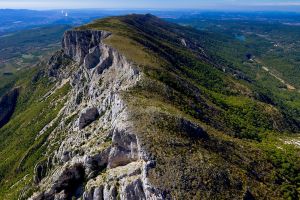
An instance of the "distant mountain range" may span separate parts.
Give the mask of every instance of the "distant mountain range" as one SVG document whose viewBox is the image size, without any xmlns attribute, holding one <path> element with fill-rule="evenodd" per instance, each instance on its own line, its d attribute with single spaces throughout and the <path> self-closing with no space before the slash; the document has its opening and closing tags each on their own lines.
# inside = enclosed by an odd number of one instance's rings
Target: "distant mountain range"
<svg viewBox="0 0 300 200">
<path fill-rule="evenodd" d="M 144 10 L 140 9 L 130 10 L 88 9 L 78 10 L 80 9 L 62 10 L 52 10 L 42 11 L 19 9 L 21 10 L 9 9 L 0 9 L 0 36 L 9 32 L 41 26 L 45 26 L 58 24 L 71 25 L 78 25 L 87 23 L 97 18 L 135 13 L 140 14 L 146 14 L 150 12 L 161 18 L 176 18 L 195 17 L 205 19 L 238 19 L 236 18 L 245 19 L 258 20 L 258 19 L 275 21 L 274 20 L 286 22 L 287 23 L 293 23 L 299 21 L 300 17 L 300 13 L 282 12 L 224 12 L 220 11 L 214 12 L 210 11 L 192 10 Z"/>
</svg>

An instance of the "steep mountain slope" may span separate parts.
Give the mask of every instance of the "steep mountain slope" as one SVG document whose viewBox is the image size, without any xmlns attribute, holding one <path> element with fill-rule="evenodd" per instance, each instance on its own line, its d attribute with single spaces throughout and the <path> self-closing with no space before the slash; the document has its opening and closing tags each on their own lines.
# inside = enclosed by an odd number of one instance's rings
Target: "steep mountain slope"
<svg viewBox="0 0 300 200">
<path fill-rule="evenodd" d="M 292 144 L 285 144 L 286 141 L 294 141 L 299 127 L 298 116 L 287 116 L 283 108 L 262 101 L 260 93 L 246 78 L 247 74 L 225 66 L 201 45 L 201 41 L 210 37 L 204 33 L 165 22 L 151 15 L 131 15 L 122 17 L 115 17 L 99 20 L 87 25 L 65 32 L 62 43 L 62 50 L 53 55 L 47 65 L 28 72 L 28 76 L 19 80 L 14 88 L 19 88 L 19 97 L 10 121 L 0 129 L 1 142 L 0 159 L 5 161 L 0 163 L 1 197 L 5 199 L 71 199 L 75 198 L 90 199 L 288 199 L 299 199 L 299 149 Z"/>
<path fill-rule="evenodd" d="M 228 66 L 232 68 L 238 69 L 243 72 L 243 76 L 251 83 L 250 86 L 259 93 L 260 99 L 265 102 L 275 105 L 286 115 L 294 118 L 300 114 L 299 108 L 300 98 L 298 82 L 299 72 L 299 51 L 300 45 L 294 38 L 300 37 L 300 28 L 296 26 L 290 26 L 270 20 L 241 20 L 237 19 L 231 20 L 202 20 L 199 18 L 189 17 L 185 19 L 179 19 L 171 20 L 177 22 L 186 26 L 190 25 L 200 29 L 209 36 L 201 40 L 201 44 L 206 51 L 221 63 L 221 66 Z"/>
</svg>

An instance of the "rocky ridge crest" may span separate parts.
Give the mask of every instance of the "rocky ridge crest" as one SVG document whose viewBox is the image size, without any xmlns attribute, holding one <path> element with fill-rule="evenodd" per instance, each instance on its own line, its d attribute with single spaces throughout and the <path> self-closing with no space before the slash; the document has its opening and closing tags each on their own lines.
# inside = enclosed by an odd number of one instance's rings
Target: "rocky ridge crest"
<svg viewBox="0 0 300 200">
<path fill-rule="evenodd" d="M 35 181 L 38 186 L 38 191 L 29 199 L 69 199 L 73 197 L 87 200 L 110 199 L 163 199 L 163 193 L 152 186 L 147 177 L 149 169 L 155 165 L 154 161 L 150 159 L 139 143 L 139 139 L 133 130 L 132 123 L 127 119 L 130 112 L 121 95 L 137 84 L 143 77 L 141 71 L 114 49 L 103 43 L 103 40 L 111 35 L 108 31 L 85 30 L 81 31 L 71 30 L 64 34 L 62 45 L 63 50 L 51 58 L 49 64 L 50 76 L 57 84 L 53 91 L 65 84 L 70 84 L 72 88 L 67 101 L 56 120 L 60 123 L 52 132 L 49 138 L 50 142 L 45 162 L 39 163 L 35 168 Z M 56 122 L 52 123 L 41 131 L 40 136 Z M 69 59 L 67 66 L 62 64 L 63 59 Z M 52 149 L 57 149 L 53 153 Z"/>
</svg>

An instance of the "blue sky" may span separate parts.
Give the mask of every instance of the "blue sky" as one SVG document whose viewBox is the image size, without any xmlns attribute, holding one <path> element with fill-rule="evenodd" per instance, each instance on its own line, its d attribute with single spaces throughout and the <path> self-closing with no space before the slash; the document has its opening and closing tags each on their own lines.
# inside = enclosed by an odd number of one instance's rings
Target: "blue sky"
<svg viewBox="0 0 300 200">
<path fill-rule="evenodd" d="M 38 9 L 75 8 L 124 8 L 122 9 L 130 8 L 143 8 L 166 9 L 178 9 L 183 8 L 206 9 L 245 9 L 249 8 L 254 9 L 270 9 L 277 10 L 296 9 L 300 8 L 300 0 L 0 0 L 0 8 L 25 8 Z"/>
</svg>

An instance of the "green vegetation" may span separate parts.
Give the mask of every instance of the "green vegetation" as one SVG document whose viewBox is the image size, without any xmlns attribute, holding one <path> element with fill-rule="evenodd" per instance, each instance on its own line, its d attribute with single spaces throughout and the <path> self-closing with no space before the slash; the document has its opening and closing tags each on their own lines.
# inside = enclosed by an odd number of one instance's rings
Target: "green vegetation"
<svg viewBox="0 0 300 200">
<path fill-rule="evenodd" d="M 294 39 L 300 36 L 300 30 L 299 26 L 292 26 L 283 24 L 278 22 L 239 20 L 199 20 L 192 17 L 190 18 L 170 20 L 179 23 L 201 29 L 199 32 L 202 36 L 198 42 L 213 58 L 218 65 L 226 68 L 227 72 L 235 74 L 235 76 L 246 80 L 247 86 L 253 90 L 257 99 L 276 106 L 284 114 L 288 120 L 295 121 L 294 124 L 288 124 L 292 131 L 299 132 L 299 127 L 294 125 L 299 123 L 299 85 L 299 53 L 300 49 L 299 42 Z M 245 40 L 241 41 L 236 39 L 237 34 L 245 37 Z M 274 75 L 285 81 L 286 85 L 273 76 Z M 263 67 L 268 68 L 269 71 L 265 71 Z"/>
<path fill-rule="evenodd" d="M 299 147 L 295 147 L 295 146 L 291 144 L 286 144 L 290 140 L 294 139 L 294 137 L 276 134 L 268 133 L 262 142 L 258 144 L 258 147 L 265 151 L 269 160 L 277 169 L 277 173 L 274 178 L 274 181 L 278 183 L 282 183 L 281 187 L 281 191 L 283 194 L 284 199 L 298 199 L 299 197 L 300 181 L 299 183 L 300 177 L 300 172 Z"/>
<path fill-rule="evenodd" d="M 257 33 L 230 32 L 230 29 L 223 30 L 222 34 L 216 32 L 221 30 L 216 28 L 211 31 L 199 31 L 165 22 L 151 15 L 131 15 L 98 20 L 76 29 L 94 29 L 110 31 L 113 35 L 104 42 L 116 49 L 137 65 L 144 75 L 142 81 L 129 91 L 124 92 L 123 96 L 130 109 L 130 116 L 143 147 L 156 162 L 155 167 L 149 171 L 151 181 L 159 188 L 164 188 L 166 197 L 181 199 L 203 198 L 232 199 L 238 196 L 243 197 L 249 193 L 255 197 L 264 197 L 272 199 L 299 199 L 300 187 L 300 178 L 299 147 L 287 141 L 297 138 L 300 127 L 300 94 L 294 90 L 287 90 L 286 85 L 262 68 L 275 62 L 285 66 L 286 62 L 269 57 L 263 52 L 268 52 L 271 42 Z M 49 96 L 45 97 L 54 85 L 45 76 L 33 84 L 32 77 L 41 67 L 36 68 L 24 70 L 21 78 L 17 74 L 0 85 L 0 95 L 14 86 L 21 87 L 21 94 L 13 117 L 0 131 L 0 159 L 6 161 L 0 163 L 0 198 L 15 199 L 24 186 L 31 184 L 35 164 L 45 161 L 43 154 L 47 145 L 47 138 L 61 120 L 58 114 L 64 103 L 64 97 L 70 89 L 69 83 Z M 298 87 L 296 81 L 288 78 L 290 73 L 297 73 L 294 69 L 287 67 L 288 72 L 282 77 Z M 39 131 L 53 120 L 53 124 L 42 135 L 38 136 Z M 67 126 L 79 115 L 75 113 L 65 120 Z M 31 59 L 30 52 L 23 55 L 23 59 Z M 82 100 L 83 94 L 79 94 L 76 100 L 79 104 Z M 245 39 L 236 39 L 237 35 L 245 35 Z M 227 22 L 229 27 L 233 28 L 231 22 Z M 274 33 L 276 39 L 281 38 Z M 31 186 L 29 194 L 34 190 Z M 281 69 L 271 68 L 280 72 Z M 248 30 L 243 26 L 238 28 Z"/>
<path fill-rule="evenodd" d="M 246 55 L 250 52 L 254 55 L 264 52 L 266 47 L 262 48 L 249 44 L 257 39 L 242 41 L 230 38 L 227 33 L 223 35 L 181 27 L 173 24 L 166 23 L 150 15 L 143 16 L 135 15 L 112 18 L 96 21 L 78 29 L 95 29 L 111 31 L 113 35 L 105 42 L 121 52 L 132 61 L 136 63 L 148 77 L 132 91 L 130 96 L 125 95 L 134 110 L 133 119 L 140 134 L 142 142 L 157 161 L 157 165 L 152 174 L 152 179 L 158 187 L 165 188 L 173 196 L 180 198 L 188 198 L 196 196 L 210 198 L 209 191 L 213 191 L 214 197 L 227 198 L 232 198 L 246 191 L 247 187 L 251 188 L 251 194 L 258 197 L 267 195 L 272 198 L 298 199 L 299 180 L 294 178 L 298 176 L 297 163 L 298 149 L 294 148 L 293 154 L 279 154 L 274 149 L 274 141 L 265 136 L 267 132 L 274 136 L 286 132 L 298 132 L 298 109 L 299 94 L 282 89 L 283 84 L 263 70 L 261 64 L 249 61 Z M 182 118 L 188 119 L 208 129 L 209 138 L 196 139 L 191 136 L 190 130 L 182 130 Z M 184 46 L 181 41 L 183 37 L 188 47 Z M 262 41 L 260 45 L 267 45 L 269 41 Z M 210 167 L 201 166 L 203 162 Z M 203 47 L 204 52 L 196 46 Z M 224 133 L 234 137 L 226 137 Z M 288 160 L 282 160 L 286 155 Z M 227 169 L 234 170 L 228 173 Z M 211 174 L 210 178 L 204 175 Z"/>
<path fill-rule="evenodd" d="M 20 31 L 7 35 L 0 37 L 0 79 L 11 79 L 11 76 L 19 70 L 27 67 L 31 67 L 36 64 L 43 60 L 48 58 L 54 51 L 58 50 L 61 46 L 60 42 L 62 34 L 66 30 L 71 27 L 64 25 L 58 25 L 54 26 L 49 26 L 43 27 Z"/>
<path fill-rule="evenodd" d="M 151 19 L 152 16 L 146 16 L 138 20 L 133 16 L 121 18 L 111 18 L 97 21 L 94 23 L 81 27 L 81 29 L 89 28 L 93 28 L 110 31 L 114 34 L 106 42 L 125 54 L 129 58 L 140 66 L 148 76 L 157 80 L 165 84 L 179 93 L 177 99 L 172 99 L 172 104 L 176 104 L 183 110 L 203 120 L 212 122 L 215 127 L 227 132 L 238 137 L 250 138 L 259 140 L 259 134 L 267 130 L 282 130 L 286 128 L 285 120 L 278 110 L 271 105 L 265 104 L 254 98 L 253 93 L 247 82 L 234 80 L 231 76 L 222 73 L 204 60 L 199 60 L 196 55 L 201 53 L 193 49 L 187 50 L 180 42 L 180 38 L 185 38 L 185 35 L 191 35 L 193 40 L 204 35 L 202 32 L 198 33 L 197 31 L 162 22 L 157 19 Z M 283 126 L 275 127 L 274 122 L 283 123 Z M 204 102 L 198 102 L 200 98 Z M 173 33 L 180 33 L 178 36 Z M 241 105 L 236 105 L 238 101 Z M 206 109 L 210 107 L 214 110 Z M 240 96 L 241 92 L 244 96 Z"/>
<path fill-rule="evenodd" d="M 68 93 L 70 86 L 67 84 L 45 99 L 44 96 L 52 87 L 47 78 L 42 78 L 36 83 L 31 83 L 31 77 L 35 70 L 31 70 L 22 78 L 15 85 L 21 88 L 20 96 L 17 105 L 16 110 L 11 120 L 5 126 L 0 129 L 0 148 L 0 158 L 6 162 L 0 162 L 0 182 L 1 194 L 0 198 L 7 199 L 15 199 L 24 186 L 28 185 L 32 181 L 34 167 L 39 161 L 43 160 L 48 136 L 51 132 L 58 124 L 60 122 L 59 118 L 55 120 L 52 126 L 47 129 L 42 135 L 38 136 L 38 133 L 43 129 L 45 125 L 49 124 L 52 120 L 56 118 L 58 113 L 64 104 L 66 94 Z"/>
</svg>

